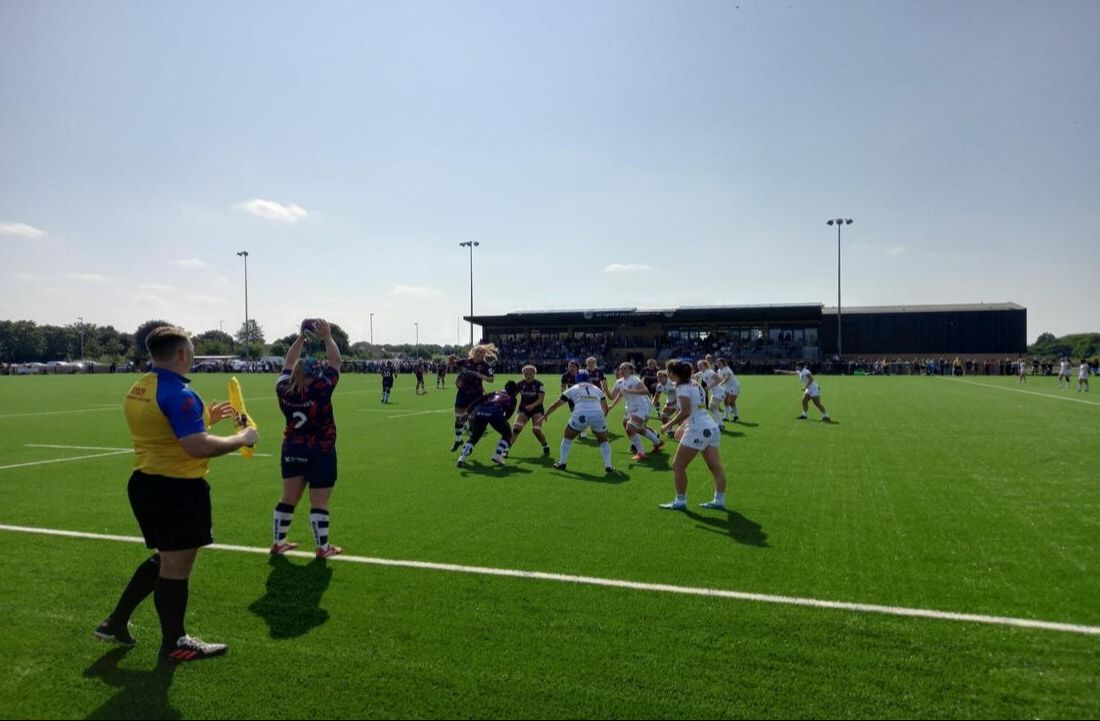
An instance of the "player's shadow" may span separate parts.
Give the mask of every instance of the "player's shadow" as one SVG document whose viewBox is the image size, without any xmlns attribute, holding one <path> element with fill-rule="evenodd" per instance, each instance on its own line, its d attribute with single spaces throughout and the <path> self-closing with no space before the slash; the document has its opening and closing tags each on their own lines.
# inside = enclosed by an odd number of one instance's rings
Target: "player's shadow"
<svg viewBox="0 0 1100 721">
<path fill-rule="evenodd" d="M 119 664 L 130 649 L 121 647 L 106 653 L 85 670 L 83 676 L 90 679 L 100 679 L 108 685 L 119 689 L 116 694 L 88 715 L 87 719 L 181 719 L 182 715 L 179 710 L 170 705 L 169 692 L 178 663 L 158 658 L 155 668 L 146 670 L 120 669 Z"/>
<path fill-rule="evenodd" d="M 297 638 L 329 621 L 329 612 L 320 607 L 323 595 L 331 583 L 333 570 L 323 559 L 315 559 L 304 565 L 293 563 L 287 556 L 277 555 L 269 559 L 270 572 L 266 584 L 266 593 L 250 605 L 248 610 L 264 619 L 269 627 L 271 638 L 276 639 Z"/>
<path fill-rule="evenodd" d="M 699 522 L 702 530 L 729 536 L 731 540 L 741 544 L 765 548 L 770 547 L 767 541 L 768 536 L 760 524 L 735 511 L 727 509 L 723 515 L 706 515 L 688 509 L 685 514 L 693 520 Z"/>
<path fill-rule="evenodd" d="M 739 426 L 743 426 L 749 428 L 754 428 L 759 427 L 758 423 L 744 421 L 740 421 L 734 422 L 729 422 L 735 427 Z"/>
<path fill-rule="evenodd" d="M 521 468 L 516 465 L 510 465 L 498 466 L 495 464 L 484 464 L 477 461 L 468 460 L 465 465 L 460 470 L 460 474 L 464 477 L 477 476 L 482 477 L 487 475 L 498 476 L 510 476 L 520 474 L 529 474 L 534 472 L 532 470 Z"/>
<path fill-rule="evenodd" d="M 671 466 L 673 454 L 664 451 L 663 453 L 651 454 L 646 457 L 646 460 L 632 464 L 632 467 L 640 467 L 655 471 L 667 472 L 671 470 Z"/>
<path fill-rule="evenodd" d="M 624 483 L 630 481 L 630 476 L 619 469 L 614 473 L 598 475 L 594 474 L 578 472 L 567 468 L 564 470 L 555 469 L 554 473 L 562 475 L 568 476 L 580 481 L 615 485 Z"/>
</svg>

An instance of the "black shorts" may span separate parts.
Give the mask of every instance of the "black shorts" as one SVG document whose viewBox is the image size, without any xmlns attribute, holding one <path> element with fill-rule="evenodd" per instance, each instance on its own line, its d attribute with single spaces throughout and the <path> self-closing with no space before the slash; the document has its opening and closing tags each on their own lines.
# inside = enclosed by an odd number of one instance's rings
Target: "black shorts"
<svg viewBox="0 0 1100 721">
<path fill-rule="evenodd" d="M 128 492 L 131 507 L 141 529 L 147 547 L 161 551 L 177 551 L 198 548 L 213 543 L 210 486 L 204 478 L 182 479 L 134 471 L 129 479 Z"/>
<path fill-rule="evenodd" d="M 485 433 L 486 429 L 490 426 L 500 434 L 503 438 L 510 439 L 512 434 L 512 430 L 503 413 L 479 414 L 475 412 L 470 422 L 470 442 L 477 443 Z"/>
<path fill-rule="evenodd" d="M 307 485 L 313 489 L 332 488 L 337 480 L 337 457 L 335 452 L 329 453 L 323 453 L 313 450 L 289 449 L 283 448 L 281 455 L 282 475 L 283 479 L 299 477 L 304 477 Z"/>
<path fill-rule="evenodd" d="M 534 409 L 530 411 L 523 407 L 522 407 L 517 411 L 517 415 L 522 414 L 529 418 L 533 418 L 545 415 L 545 410 L 543 405 L 539 405 Z"/>
</svg>

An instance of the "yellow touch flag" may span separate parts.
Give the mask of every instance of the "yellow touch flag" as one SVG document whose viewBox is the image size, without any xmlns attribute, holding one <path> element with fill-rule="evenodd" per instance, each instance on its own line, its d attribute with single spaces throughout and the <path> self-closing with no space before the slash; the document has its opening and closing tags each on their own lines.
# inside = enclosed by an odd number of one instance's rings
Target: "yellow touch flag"
<svg viewBox="0 0 1100 721">
<path fill-rule="evenodd" d="M 228 393 L 229 401 L 236 412 L 237 416 L 235 423 L 239 430 L 248 427 L 253 428 L 257 428 L 255 421 L 247 412 L 240 384 L 237 378 L 234 376 L 228 380 Z M 253 447 L 240 447 L 241 456 L 245 458 L 253 458 L 255 452 Z"/>
</svg>

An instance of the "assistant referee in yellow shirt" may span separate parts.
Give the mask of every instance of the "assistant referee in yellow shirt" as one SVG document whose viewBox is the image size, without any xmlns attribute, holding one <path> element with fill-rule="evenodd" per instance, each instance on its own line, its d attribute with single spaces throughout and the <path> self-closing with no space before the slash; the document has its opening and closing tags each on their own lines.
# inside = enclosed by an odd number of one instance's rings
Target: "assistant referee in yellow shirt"
<svg viewBox="0 0 1100 721">
<path fill-rule="evenodd" d="M 174 661 L 191 661 L 225 654 L 227 645 L 207 643 L 186 634 L 184 620 L 188 598 L 188 580 L 199 548 L 213 543 L 209 484 L 205 481 L 209 459 L 255 444 L 259 437 L 255 429 L 246 429 L 226 438 L 209 434 L 208 427 L 236 414 L 229 403 L 213 404 L 208 410 L 185 376 L 194 362 L 194 349 L 188 333 L 178 327 L 166 326 L 152 330 L 145 342 L 154 367 L 134 384 L 125 398 L 125 411 L 134 447 L 134 469 L 127 486 L 130 503 L 148 547 L 157 551 L 139 566 L 111 614 L 97 628 L 94 635 L 103 640 L 128 645 L 136 644 L 127 627 L 131 614 L 140 603 L 152 593 L 162 632 L 161 656 Z"/>
</svg>

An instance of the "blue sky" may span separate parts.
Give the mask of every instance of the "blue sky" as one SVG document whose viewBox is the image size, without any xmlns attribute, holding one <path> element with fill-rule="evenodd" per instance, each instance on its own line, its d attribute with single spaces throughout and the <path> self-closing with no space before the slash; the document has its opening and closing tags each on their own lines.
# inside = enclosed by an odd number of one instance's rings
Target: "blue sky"
<svg viewBox="0 0 1100 721">
<path fill-rule="evenodd" d="M 1100 2 L 555 2 L 216 2 L 164 3 L 3 1 L 0 13 L 0 316 L 66 324 L 77 318 L 127 329 L 154 315 L 201 330 L 238 327 L 243 318 L 240 249 L 250 250 L 250 310 L 271 338 L 291 332 L 303 316 L 327 316 L 365 340 L 372 311 L 376 342 L 411 341 L 417 321 L 422 341 L 453 342 L 468 301 L 467 255 L 458 242 L 476 239 L 476 311 L 487 314 L 525 308 L 836 302 L 836 237 L 824 220 L 841 215 L 856 219 L 844 235 L 844 305 L 1017 301 L 1029 308 L 1029 334 L 1100 330 L 1100 40 Z"/>
</svg>

